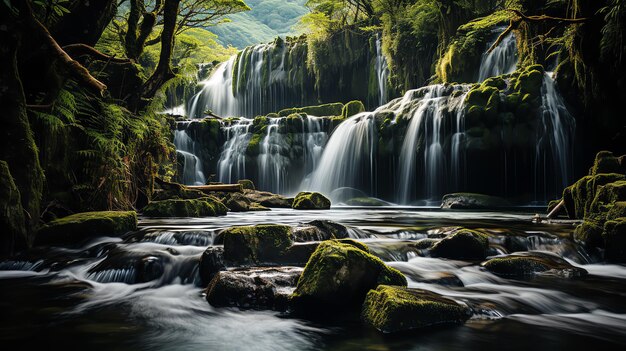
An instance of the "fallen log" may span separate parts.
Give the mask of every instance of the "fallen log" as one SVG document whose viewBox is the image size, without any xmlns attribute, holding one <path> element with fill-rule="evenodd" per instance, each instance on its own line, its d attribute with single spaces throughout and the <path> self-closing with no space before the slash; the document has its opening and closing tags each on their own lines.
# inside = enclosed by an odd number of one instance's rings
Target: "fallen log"
<svg viewBox="0 0 626 351">
<path fill-rule="evenodd" d="M 565 201 L 563 200 L 561 200 L 547 216 L 548 219 L 551 219 L 557 217 L 565 205 Z"/>
<path fill-rule="evenodd" d="M 213 185 L 205 185 L 191 186 L 187 186 L 187 188 L 201 191 L 205 193 L 218 192 L 238 192 L 243 193 L 243 188 L 241 184 L 217 184 Z"/>
</svg>

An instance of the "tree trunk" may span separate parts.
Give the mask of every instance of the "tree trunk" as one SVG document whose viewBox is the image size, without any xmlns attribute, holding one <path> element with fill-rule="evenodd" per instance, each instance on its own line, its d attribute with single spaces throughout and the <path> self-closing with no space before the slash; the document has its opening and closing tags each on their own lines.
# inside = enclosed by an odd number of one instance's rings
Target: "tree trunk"
<svg viewBox="0 0 626 351">
<path fill-rule="evenodd" d="M 7 162 L 10 172 L 20 193 L 22 206 L 25 212 L 27 232 L 32 234 L 39 221 L 40 209 L 44 179 L 43 172 L 38 159 L 38 150 L 35 143 L 27 114 L 25 97 L 17 66 L 17 52 L 21 37 L 24 30 L 0 3 L 0 20 L 7 28 L 0 32 L 0 38 L 4 52 L 0 57 L 0 81 L 2 85 L 0 92 L 0 109 L 2 113 L 2 126 L 0 136 L 0 159 Z M 28 243 L 32 242 L 32 236 L 28 236 Z"/>
<path fill-rule="evenodd" d="M 164 6 L 164 19 L 163 30 L 161 36 L 161 49 L 159 62 L 155 71 L 145 84 L 143 97 L 147 99 L 152 98 L 163 84 L 175 76 L 171 68 L 171 58 L 174 46 L 174 37 L 177 21 L 176 21 L 181 0 L 166 0 Z"/>
</svg>

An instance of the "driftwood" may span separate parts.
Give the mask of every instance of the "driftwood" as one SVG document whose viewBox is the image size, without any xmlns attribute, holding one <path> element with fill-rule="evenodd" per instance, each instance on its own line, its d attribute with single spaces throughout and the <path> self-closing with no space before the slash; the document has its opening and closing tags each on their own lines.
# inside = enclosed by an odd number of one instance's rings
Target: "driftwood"
<svg viewBox="0 0 626 351">
<path fill-rule="evenodd" d="M 201 191 L 205 193 L 216 192 L 243 192 L 243 188 L 241 184 L 216 184 L 214 185 L 207 185 L 191 186 L 187 186 L 187 188 Z"/>
<path fill-rule="evenodd" d="M 548 219 L 551 219 L 557 216 L 561 211 L 565 204 L 565 200 L 561 200 L 547 216 Z"/>
</svg>

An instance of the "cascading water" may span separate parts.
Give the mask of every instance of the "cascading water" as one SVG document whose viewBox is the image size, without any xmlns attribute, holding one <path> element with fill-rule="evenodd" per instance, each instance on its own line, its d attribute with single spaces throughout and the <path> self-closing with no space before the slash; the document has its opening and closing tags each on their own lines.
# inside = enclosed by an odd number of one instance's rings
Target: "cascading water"
<svg viewBox="0 0 626 351">
<path fill-rule="evenodd" d="M 424 163 L 423 168 L 426 193 L 429 199 L 438 201 L 442 194 L 443 186 L 442 182 L 457 175 L 453 173 L 448 173 L 447 164 L 458 162 L 460 150 L 457 145 L 451 149 L 449 159 L 444 150 L 445 131 L 443 129 L 443 120 L 448 114 L 457 120 L 453 122 L 456 134 L 463 133 L 461 129 L 465 94 L 454 97 L 450 95 L 455 91 L 467 92 L 470 86 L 462 85 L 456 86 L 434 85 L 415 90 L 412 94 L 424 95 L 415 106 L 414 111 L 409 112 L 410 120 L 401 150 L 398 177 L 398 191 L 397 198 L 400 203 L 407 203 L 416 198 L 416 182 L 418 141 L 422 140 L 423 146 L 423 157 Z M 458 169 L 458 164 L 453 166 Z"/>
<path fill-rule="evenodd" d="M 226 141 L 219 159 L 217 169 L 219 181 L 225 183 L 236 182 L 237 180 L 246 178 L 246 151 L 250 140 L 252 136 L 250 130 L 253 120 L 242 118 L 222 126 L 222 130 L 226 133 Z"/>
<path fill-rule="evenodd" d="M 279 123 L 286 118 L 271 118 L 267 128 L 267 132 L 260 146 L 260 153 L 257 159 L 259 174 L 259 184 L 261 189 L 270 189 L 277 193 L 284 193 L 286 184 L 287 170 L 290 161 L 288 155 L 284 155 L 288 152 L 288 146 L 284 140 L 285 134 L 279 132 Z"/>
<path fill-rule="evenodd" d="M 195 143 L 187 133 L 187 128 L 190 122 L 182 122 L 177 126 L 177 130 L 174 131 L 174 146 L 175 144 L 177 154 L 183 157 L 183 172 L 181 182 L 186 185 L 204 185 L 206 181 L 203 171 L 201 160 L 195 155 Z"/>
<path fill-rule="evenodd" d="M 368 190 L 370 194 L 375 193 L 375 157 L 377 138 L 376 126 L 373 113 L 361 113 L 350 118 L 339 125 L 333 133 L 325 148 L 318 165 L 313 173 L 303 181 L 301 188 L 318 191 L 328 195 L 334 190 L 341 187 L 349 187 Z"/>
<path fill-rule="evenodd" d="M 549 182 L 556 182 L 556 186 L 562 188 L 566 187 L 570 180 L 573 158 L 573 143 L 571 138 L 574 134 L 576 127 L 575 119 L 568 111 L 563 100 L 556 87 L 556 83 L 552 76 L 552 72 L 545 72 L 543 77 L 541 115 L 539 129 L 537 133 L 536 164 L 536 176 L 542 178 L 534 180 L 538 189 Z M 554 170 L 555 174 L 551 177 L 547 173 L 547 169 Z M 543 201 L 549 197 L 544 193 Z M 540 193 L 537 189 L 536 194 Z"/>
<path fill-rule="evenodd" d="M 380 106 L 384 104 L 388 101 L 387 92 L 387 82 L 389 73 L 388 64 L 382 50 L 382 38 L 379 36 L 377 36 L 376 41 L 376 58 L 375 65 L 377 80 L 378 81 L 379 105 Z"/>
<path fill-rule="evenodd" d="M 482 82 L 488 78 L 504 74 L 509 74 L 515 71 L 518 62 L 516 40 L 515 36 L 512 33 L 507 35 L 499 45 L 490 53 L 483 53 L 480 66 L 478 82 Z M 503 27 L 494 28 L 493 34 L 495 35 L 505 30 Z M 490 42 L 488 47 L 491 47 L 495 41 Z"/>
</svg>

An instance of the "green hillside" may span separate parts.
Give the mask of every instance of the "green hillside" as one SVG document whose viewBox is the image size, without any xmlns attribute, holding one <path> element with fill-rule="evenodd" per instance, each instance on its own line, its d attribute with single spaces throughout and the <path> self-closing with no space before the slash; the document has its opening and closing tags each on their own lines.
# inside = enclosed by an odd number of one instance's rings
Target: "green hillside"
<svg viewBox="0 0 626 351">
<path fill-rule="evenodd" d="M 219 25 L 208 29 L 219 36 L 217 41 L 225 47 L 229 45 L 239 48 L 243 48 L 250 45 L 270 41 L 277 36 L 281 36 L 297 34 L 297 31 L 293 28 L 303 14 L 307 13 L 308 9 L 304 5 L 307 0 L 247 0 L 246 2 L 252 10 L 248 12 L 229 16 L 232 22 Z"/>
</svg>

